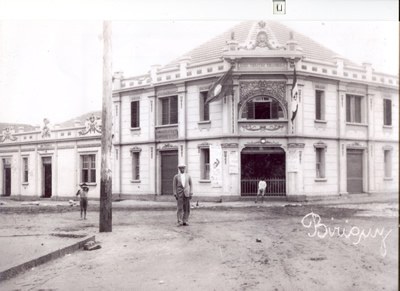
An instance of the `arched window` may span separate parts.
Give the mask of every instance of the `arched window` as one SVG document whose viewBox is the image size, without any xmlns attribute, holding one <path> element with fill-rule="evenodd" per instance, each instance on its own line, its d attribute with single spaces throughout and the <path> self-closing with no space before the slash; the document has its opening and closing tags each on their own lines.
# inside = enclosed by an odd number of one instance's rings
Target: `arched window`
<svg viewBox="0 0 400 291">
<path fill-rule="evenodd" d="M 250 100 L 244 104 L 242 110 L 241 119 L 254 120 L 274 120 L 285 119 L 284 111 L 280 103 L 275 99 L 270 97 L 264 96 L 260 96 Z"/>
</svg>

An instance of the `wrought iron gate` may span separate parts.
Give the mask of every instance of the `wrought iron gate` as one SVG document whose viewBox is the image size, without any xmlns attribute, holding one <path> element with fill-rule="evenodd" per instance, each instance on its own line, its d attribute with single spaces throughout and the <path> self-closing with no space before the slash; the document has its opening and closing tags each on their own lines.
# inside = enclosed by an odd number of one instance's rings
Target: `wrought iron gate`
<svg viewBox="0 0 400 291">
<path fill-rule="evenodd" d="M 286 194 L 286 187 L 285 178 L 281 178 L 277 177 L 279 178 L 271 178 L 265 179 L 265 180 L 267 184 L 265 196 L 285 196 Z M 241 180 L 241 196 L 255 196 L 257 195 L 259 179 L 243 179 L 245 180 Z"/>
</svg>

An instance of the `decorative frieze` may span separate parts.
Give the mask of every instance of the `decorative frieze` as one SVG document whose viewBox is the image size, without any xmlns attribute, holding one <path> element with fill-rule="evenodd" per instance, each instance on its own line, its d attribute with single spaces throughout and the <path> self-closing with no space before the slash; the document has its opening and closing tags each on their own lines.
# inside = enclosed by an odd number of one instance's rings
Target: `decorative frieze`
<svg viewBox="0 0 400 291">
<path fill-rule="evenodd" d="M 303 143 L 288 143 L 288 148 L 304 148 L 305 146 L 305 144 Z"/>
<path fill-rule="evenodd" d="M 85 148 L 98 147 L 100 148 L 101 147 L 101 143 L 94 143 L 92 144 L 81 144 L 77 145 L 77 148 Z"/>
<path fill-rule="evenodd" d="M 136 146 L 135 146 L 131 148 L 130 147 L 130 151 L 131 153 L 136 152 L 141 152 L 142 150 L 142 149 Z"/>
<path fill-rule="evenodd" d="M 254 132 L 276 131 L 280 129 L 285 128 L 285 125 L 279 124 L 264 125 L 254 124 L 244 124 L 240 126 L 242 131 L 256 131 Z"/>
<path fill-rule="evenodd" d="M 221 143 L 221 148 L 238 148 L 239 146 L 239 144 L 237 143 Z"/>
<path fill-rule="evenodd" d="M 178 93 L 178 88 L 176 87 L 172 87 L 174 88 L 170 88 L 158 89 L 156 95 L 158 97 L 165 96 L 163 97 L 168 96 L 177 95 Z"/>
<path fill-rule="evenodd" d="M 261 139 L 257 141 L 251 142 L 245 144 L 246 147 L 281 147 L 282 145 L 282 144 L 276 141 L 271 141 L 264 138 L 261 138 Z"/>
<path fill-rule="evenodd" d="M 178 137 L 178 128 L 176 127 L 172 128 L 156 128 L 155 134 L 157 140 L 166 140 L 177 139 Z"/>
</svg>

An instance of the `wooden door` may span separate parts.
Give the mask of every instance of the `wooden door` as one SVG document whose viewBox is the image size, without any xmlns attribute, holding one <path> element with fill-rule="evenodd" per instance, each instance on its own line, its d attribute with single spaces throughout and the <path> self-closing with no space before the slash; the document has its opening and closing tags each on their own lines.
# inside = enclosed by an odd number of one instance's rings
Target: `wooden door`
<svg viewBox="0 0 400 291">
<path fill-rule="evenodd" d="M 348 149 L 347 152 L 347 191 L 352 194 L 357 193 L 362 193 L 363 191 L 363 150 L 358 150 Z"/>
<path fill-rule="evenodd" d="M 48 198 L 50 198 L 52 195 L 52 168 L 51 157 L 45 157 L 47 158 L 43 158 L 43 197 Z"/>
<path fill-rule="evenodd" d="M 178 167 L 178 152 L 176 151 L 163 151 L 165 152 L 161 152 L 161 195 L 172 195 L 173 193 L 173 188 L 172 184 L 173 182 L 173 178 L 178 172 L 177 165 Z"/>
</svg>

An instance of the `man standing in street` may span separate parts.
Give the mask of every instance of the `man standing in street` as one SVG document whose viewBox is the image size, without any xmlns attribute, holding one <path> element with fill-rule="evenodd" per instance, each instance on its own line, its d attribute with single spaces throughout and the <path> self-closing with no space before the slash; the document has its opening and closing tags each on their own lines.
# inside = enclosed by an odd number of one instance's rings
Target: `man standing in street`
<svg viewBox="0 0 400 291">
<path fill-rule="evenodd" d="M 191 178 L 189 174 L 185 173 L 186 166 L 183 164 L 179 164 L 178 167 L 179 173 L 174 176 L 173 183 L 173 192 L 175 197 L 177 201 L 177 212 L 178 226 L 185 226 L 189 225 L 188 222 L 190 211 L 190 199 L 192 198 L 193 194 L 192 186 L 192 182 Z"/>
</svg>

